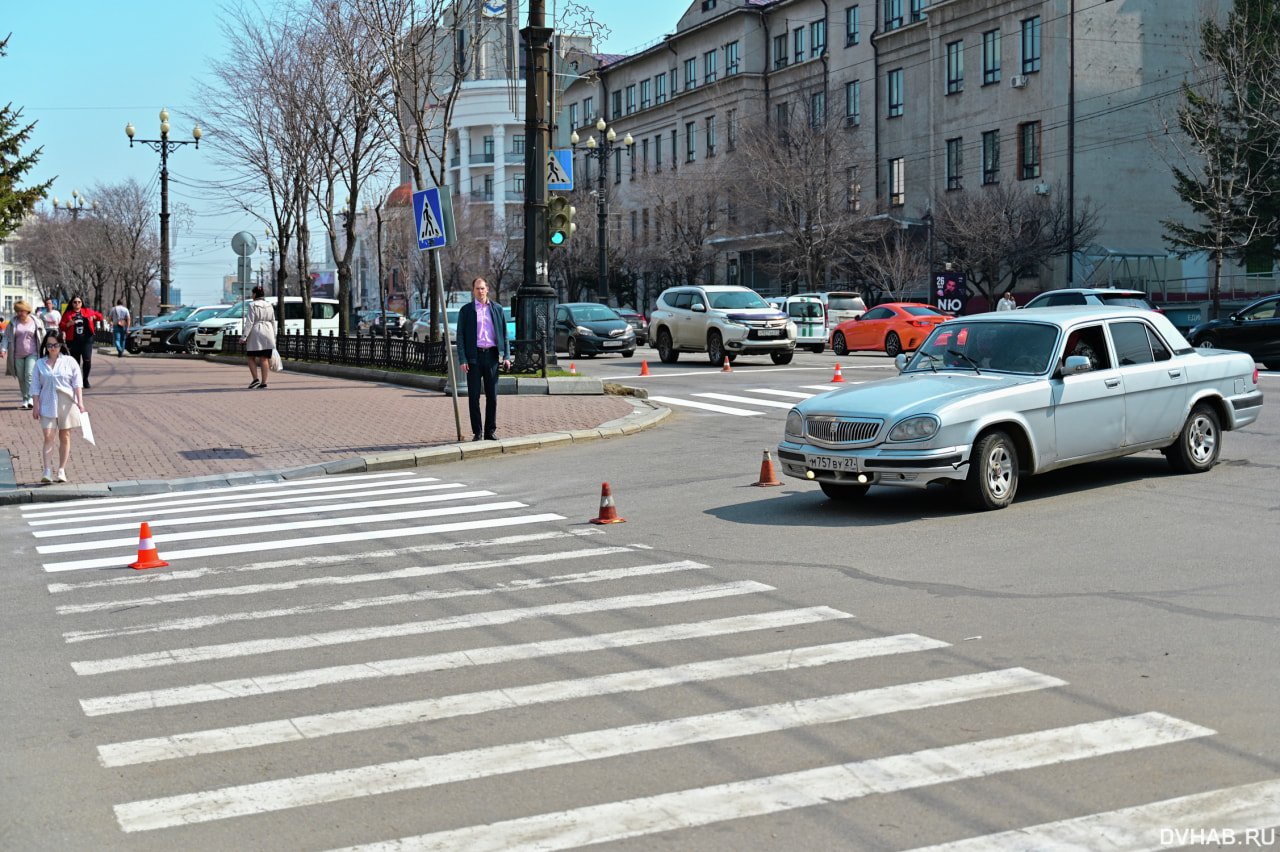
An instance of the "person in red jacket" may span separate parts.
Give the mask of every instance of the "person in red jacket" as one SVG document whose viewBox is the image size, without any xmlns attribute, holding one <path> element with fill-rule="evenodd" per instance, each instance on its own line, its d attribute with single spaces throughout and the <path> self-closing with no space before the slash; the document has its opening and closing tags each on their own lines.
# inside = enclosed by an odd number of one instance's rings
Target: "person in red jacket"
<svg viewBox="0 0 1280 852">
<path fill-rule="evenodd" d="M 83 389 L 90 389 L 89 378 L 91 367 L 94 334 L 99 324 L 105 322 L 104 315 L 85 306 L 78 295 L 71 299 L 66 312 L 62 316 L 59 327 L 66 339 L 68 352 L 80 366 L 83 378 Z"/>
</svg>

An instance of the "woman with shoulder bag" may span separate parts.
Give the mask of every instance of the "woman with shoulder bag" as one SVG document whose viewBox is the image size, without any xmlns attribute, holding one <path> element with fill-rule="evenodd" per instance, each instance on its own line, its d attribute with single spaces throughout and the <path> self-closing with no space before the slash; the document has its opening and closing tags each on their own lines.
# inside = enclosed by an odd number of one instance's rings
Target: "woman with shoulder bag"
<svg viewBox="0 0 1280 852">
<path fill-rule="evenodd" d="M 246 351 L 247 361 L 252 380 L 248 389 L 266 388 L 269 368 L 269 362 L 276 345 L 276 317 L 274 309 L 266 300 L 264 288 L 256 285 L 252 292 L 253 300 L 247 307 L 244 319 L 244 334 L 241 339 Z"/>
</svg>

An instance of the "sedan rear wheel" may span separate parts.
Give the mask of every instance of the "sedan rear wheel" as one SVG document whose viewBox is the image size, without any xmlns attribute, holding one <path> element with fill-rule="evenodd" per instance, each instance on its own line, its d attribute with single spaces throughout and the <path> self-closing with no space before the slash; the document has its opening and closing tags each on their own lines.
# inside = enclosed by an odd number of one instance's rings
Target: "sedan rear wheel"
<svg viewBox="0 0 1280 852">
<path fill-rule="evenodd" d="M 886 335 L 885 342 L 885 352 L 889 357 L 894 358 L 903 351 L 900 338 L 896 332 L 891 331 Z"/>
<path fill-rule="evenodd" d="M 1212 467 L 1219 455 L 1221 431 L 1219 418 L 1214 408 L 1200 403 L 1192 410 L 1179 435 L 1177 442 L 1165 452 L 1166 457 L 1174 470 L 1180 473 L 1197 473 L 1206 471 Z"/>
<path fill-rule="evenodd" d="M 1195 345 L 1197 348 L 1210 349 L 1214 349 L 1218 348 L 1218 344 L 1215 338 L 1211 336 L 1204 336 L 1196 341 Z"/>
<path fill-rule="evenodd" d="M 969 462 L 970 468 L 964 487 L 965 502 L 972 508 L 980 510 L 990 510 L 1004 508 L 1012 502 L 1016 493 L 1019 475 L 1016 447 L 1009 435 L 1002 431 L 993 431 L 982 436 L 972 449 Z"/>
<path fill-rule="evenodd" d="M 832 500 L 843 501 L 854 501 L 863 498 L 869 489 L 870 484 L 857 484 L 835 483 L 820 481 L 819 485 L 825 496 Z"/>
<path fill-rule="evenodd" d="M 664 363 L 670 364 L 678 361 L 680 353 L 673 348 L 669 331 L 666 328 L 659 331 L 657 338 L 657 347 L 660 359 Z"/>
<path fill-rule="evenodd" d="M 847 342 L 843 332 L 837 332 L 834 336 L 832 342 L 832 349 L 837 356 L 844 356 L 848 354 Z"/>
</svg>

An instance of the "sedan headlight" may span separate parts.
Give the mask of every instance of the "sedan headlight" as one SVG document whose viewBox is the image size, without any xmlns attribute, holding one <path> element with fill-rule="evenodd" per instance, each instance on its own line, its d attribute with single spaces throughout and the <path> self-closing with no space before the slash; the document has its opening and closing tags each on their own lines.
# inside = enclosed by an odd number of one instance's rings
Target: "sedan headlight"
<svg viewBox="0 0 1280 852">
<path fill-rule="evenodd" d="M 785 429 L 785 433 L 787 437 L 798 439 L 803 439 L 804 435 L 805 422 L 802 414 L 797 409 L 792 409 L 788 414 L 786 418 Z"/>
<path fill-rule="evenodd" d="M 919 441 L 931 438 L 937 433 L 940 425 L 938 418 L 933 415 L 922 415 L 909 418 L 898 423 L 891 429 L 888 439 L 895 442 L 910 441 Z"/>
<path fill-rule="evenodd" d="M 579 336 L 588 337 L 592 337 L 596 336 L 595 332 L 589 328 L 580 325 L 575 327 L 575 331 Z"/>
</svg>

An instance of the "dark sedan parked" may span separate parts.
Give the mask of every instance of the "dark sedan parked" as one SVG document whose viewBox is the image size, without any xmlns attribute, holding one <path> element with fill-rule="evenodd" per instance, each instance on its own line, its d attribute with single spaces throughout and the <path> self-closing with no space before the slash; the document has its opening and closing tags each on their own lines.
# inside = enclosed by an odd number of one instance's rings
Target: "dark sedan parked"
<svg viewBox="0 0 1280 852">
<path fill-rule="evenodd" d="M 554 331 L 556 352 L 565 351 L 571 359 L 580 355 L 592 357 L 605 352 L 618 352 L 624 357 L 633 357 L 636 347 L 636 338 L 632 326 L 610 307 L 595 303 L 566 303 L 557 306 Z"/>
<path fill-rule="evenodd" d="M 1208 321 L 1192 328 L 1187 336 L 1194 346 L 1201 348 L 1235 350 L 1247 353 L 1270 370 L 1280 370 L 1280 295 L 1273 295 L 1259 299 L 1227 317 Z"/>
<path fill-rule="evenodd" d="M 619 311 L 618 314 L 632 326 L 636 339 L 637 345 L 644 345 L 647 341 L 647 336 L 648 322 L 642 314 L 626 311 Z"/>
<path fill-rule="evenodd" d="M 225 304 L 200 307 L 182 308 L 163 316 L 155 323 L 141 329 L 139 342 L 140 350 L 147 352 L 171 353 L 194 352 L 194 336 L 200 322 L 217 316 L 232 306 Z"/>
</svg>

